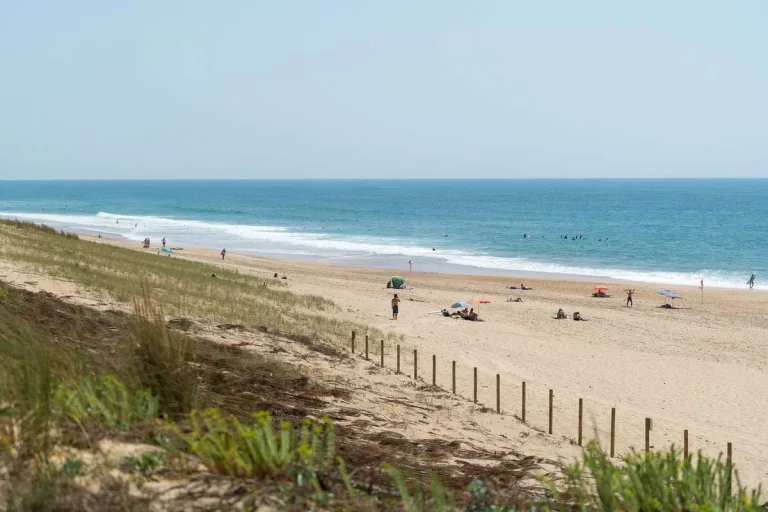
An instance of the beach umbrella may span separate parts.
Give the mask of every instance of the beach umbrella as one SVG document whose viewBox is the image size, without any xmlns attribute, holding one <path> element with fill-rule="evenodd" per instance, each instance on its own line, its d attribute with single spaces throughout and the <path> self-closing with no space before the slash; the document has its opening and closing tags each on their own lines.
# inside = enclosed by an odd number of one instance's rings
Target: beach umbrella
<svg viewBox="0 0 768 512">
<path fill-rule="evenodd" d="M 463 301 L 460 301 L 456 302 L 450 307 L 454 309 L 459 309 L 467 307 L 468 307 L 471 305 L 467 302 Z"/>
<path fill-rule="evenodd" d="M 479 305 L 482 304 L 490 304 L 491 302 L 490 300 L 477 298 L 472 299 L 468 301 L 471 304 L 478 305 L 478 311 L 480 310 Z"/>
<path fill-rule="evenodd" d="M 683 297 L 679 294 L 667 289 L 662 289 L 664 290 L 660 290 L 656 293 L 672 299 L 678 299 Z"/>
<path fill-rule="evenodd" d="M 601 286 L 596 286 L 593 288 L 597 291 L 607 291 L 608 289 L 608 287 L 603 285 L 599 285 Z"/>
<path fill-rule="evenodd" d="M 663 289 L 658 291 L 657 290 L 657 294 L 661 295 L 669 299 L 681 299 L 682 295 L 679 294 L 667 289 Z"/>
</svg>

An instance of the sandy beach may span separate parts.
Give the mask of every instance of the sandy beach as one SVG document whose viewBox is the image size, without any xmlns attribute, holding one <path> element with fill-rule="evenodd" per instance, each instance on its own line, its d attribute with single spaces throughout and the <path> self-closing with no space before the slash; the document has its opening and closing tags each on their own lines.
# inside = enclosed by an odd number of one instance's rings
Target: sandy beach
<svg viewBox="0 0 768 512">
<path fill-rule="evenodd" d="M 768 339 L 768 322 L 765 318 L 768 293 L 747 290 L 705 289 L 704 299 L 699 288 L 674 288 L 685 297 L 674 304 L 687 309 L 671 310 L 659 308 L 663 298 L 655 292 L 662 286 L 650 284 L 609 283 L 611 298 L 591 298 L 592 287 L 600 283 L 543 279 L 522 281 L 533 290 L 508 290 L 505 286 L 520 286 L 520 279 L 423 273 L 418 271 L 347 268 L 304 262 L 281 261 L 229 253 L 223 263 L 217 250 L 184 248 L 172 257 L 204 261 L 260 276 L 285 275 L 290 290 L 329 297 L 339 305 L 339 310 L 327 313 L 353 319 L 403 337 L 402 373 L 413 374 L 412 349 L 419 350 L 419 376 L 431 384 L 432 354 L 436 355 L 437 386 L 451 389 L 451 362 L 455 360 L 457 394 L 473 399 L 473 367 L 478 371 L 478 402 L 495 409 L 495 378 L 500 374 L 502 419 L 490 419 L 488 427 L 519 436 L 520 424 L 513 416 L 521 415 L 521 382 L 527 382 L 526 422 L 534 431 L 548 431 L 548 389 L 554 391 L 553 436 L 543 442 L 530 439 L 530 451 L 567 459 L 578 453 L 576 445 L 579 397 L 584 400 L 584 439 L 598 438 L 605 447 L 609 445 L 611 408 L 616 408 L 616 455 L 644 447 L 644 418 L 652 418 L 651 447 L 682 446 L 683 430 L 689 430 L 690 451 L 702 450 L 715 455 L 726 450 L 727 442 L 733 443 L 734 459 L 746 484 L 768 483 L 768 442 L 761 429 L 768 420 L 768 400 L 762 391 L 768 388 L 768 367 L 764 360 L 764 346 Z M 456 320 L 433 314 L 456 301 L 473 298 L 489 299 L 492 303 L 480 306 L 480 322 Z M 391 320 L 390 302 L 392 291 L 384 287 L 392 274 L 405 276 L 408 289 L 398 291 L 401 300 L 399 320 Z M 624 288 L 634 288 L 634 308 L 626 308 Z M 394 347 L 385 348 L 387 366 L 395 368 Z M 563 308 L 570 319 L 557 321 L 553 318 L 558 308 Z M 133 244 L 115 239 L 99 241 L 139 249 Z M 574 322 L 569 316 L 577 310 L 588 322 Z M 527 440 L 520 439 L 520 448 L 525 452 Z M 505 302 L 519 296 L 523 302 Z"/>
</svg>

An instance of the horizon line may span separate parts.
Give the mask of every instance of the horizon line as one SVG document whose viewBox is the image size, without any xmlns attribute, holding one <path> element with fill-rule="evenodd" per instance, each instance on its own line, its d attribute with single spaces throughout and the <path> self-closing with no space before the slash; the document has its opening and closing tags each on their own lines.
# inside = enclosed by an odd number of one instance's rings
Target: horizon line
<svg viewBox="0 0 768 512">
<path fill-rule="evenodd" d="M 83 177 L 49 178 L 6 178 L 0 177 L 0 182 L 104 182 L 175 181 L 467 181 L 464 177 L 437 178 L 421 177 L 367 177 L 363 178 L 343 177 L 321 178 L 314 177 L 298 178 L 235 177 L 196 177 L 124 178 L 120 177 L 110 178 L 87 178 Z M 596 181 L 602 180 L 627 181 L 682 180 L 768 180 L 768 176 L 748 177 L 743 177 L 472 177 L 471 180 L 482 181 Z"/>
</svg>

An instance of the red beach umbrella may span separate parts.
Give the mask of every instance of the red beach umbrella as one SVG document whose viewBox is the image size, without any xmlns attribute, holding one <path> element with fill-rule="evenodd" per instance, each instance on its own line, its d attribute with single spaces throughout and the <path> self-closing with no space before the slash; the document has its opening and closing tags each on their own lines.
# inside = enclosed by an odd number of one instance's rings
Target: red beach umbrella
<svg viewBox="0 0 768 512">
<path fill-rule="evenodd" d="M 475 298 L 468 301 L 471 304 L 477 304 L 478 306 L 478 311 L 480 310 L 479 305 L 482 304 L 490 304 L 491 302 L 492 301 L 485 299 Z"/>
</svg>

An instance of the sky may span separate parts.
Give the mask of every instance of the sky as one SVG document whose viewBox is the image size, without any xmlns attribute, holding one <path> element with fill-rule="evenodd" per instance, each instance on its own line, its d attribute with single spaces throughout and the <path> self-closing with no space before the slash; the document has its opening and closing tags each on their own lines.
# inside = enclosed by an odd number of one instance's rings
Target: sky
<svg viewBox="0 0 768 512">
<path fill-rule="evenodd" d="M 696 0 L 624 2 L 594 0 L 532 2 L 500 1 L 300 1 L 286 2 L 177 0 L 108 2 L 102 0 L 0 1 L 0 179 L 277 178 L 479 178 L 768 177 L 768 4 L 765 0 L 719 1 Z"/>
</svg>

